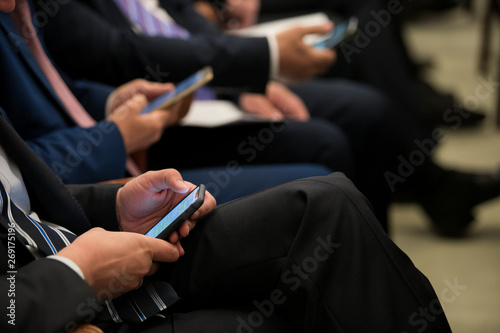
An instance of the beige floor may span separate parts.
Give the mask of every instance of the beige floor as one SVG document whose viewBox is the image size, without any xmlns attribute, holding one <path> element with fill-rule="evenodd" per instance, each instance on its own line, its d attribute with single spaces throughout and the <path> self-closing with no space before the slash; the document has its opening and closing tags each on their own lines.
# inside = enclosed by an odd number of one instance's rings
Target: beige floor
<svg viewBox="0 0 500 333">
<path fill-rule="evenodd" d="M 461 240 L 448 240 L 440 238 L 430 232 L 426 218 L 418 206 L 407 204 L 399 204 L 391 206 L 391 215 L 394 241 L 412 258 L 415 264 L 429 277 L 445 309 L 454 333 L 500 333 L 500 198 L 478 206 L 476 221 L 468 238 Z M 475 103 L 488 112 L 487 123 L 473 129 L 446 129 L 446 140 L 440 147 L 437 153 L 437 157 L 441 164 L 470 169 L 484 169 L 493 170 L 500 167 L 500 130 L 494 126 L 494 105 L 496 101 L 496 90 L 483 83 L 489 79 L 489 75 L 482 78 L 477 71 L 480 29 L 479 9 L 471 13 L 461 10 L 454 10 L 444 15 L 427 17 L 411 24 L 405 31 L 411 49 L 418 58 L 432 60 L 435 66 L 428 74 L 430 79 L 441 88 L 455 92 L 465 102 L 475 105 Z M 500 41 L 500 37 L 496 31 L 496 42 Z M 490 78 L 497 81 L 496 74 Z M 498 24 L 495 30 L 500 31 Z M 498 73 L 492 69 L 491 73 Z"/>
</svg>

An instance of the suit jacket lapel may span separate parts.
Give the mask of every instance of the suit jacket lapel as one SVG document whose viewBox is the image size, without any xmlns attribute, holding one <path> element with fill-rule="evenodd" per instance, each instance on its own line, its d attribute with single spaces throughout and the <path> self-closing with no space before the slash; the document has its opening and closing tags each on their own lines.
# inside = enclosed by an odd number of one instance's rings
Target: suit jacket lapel
<svg viewBox="0 0 500 333">
<path fill-rule="evenodd" d="M 60 180 L 50 169 L 26 144 L 10 125 L 4 117 L 0 107 L 0 143 L 8 155 L 17 163 L 29 192 L 32 205 L 32 209 L 38 213 L 40 217 L 67 228 L 77 234 L 81 234 L 90 228 L 90 224 L 83 210 L 76 200 L 71 195 Z"/>
<path fill-rule="evenodd" d="M 15 51 L 26 64 L 34 76 L 34 78 L 41 82 L 53 100 L 66 112 L 66 110 L 50 83 L 37 62 L 23 38 L 21 32 L 19 31 L 10 17 L 8 13 L 0 13 L 0 25 L 3 29 L 6 35 L 10 39 L 12 46 Z"/>
</svg>

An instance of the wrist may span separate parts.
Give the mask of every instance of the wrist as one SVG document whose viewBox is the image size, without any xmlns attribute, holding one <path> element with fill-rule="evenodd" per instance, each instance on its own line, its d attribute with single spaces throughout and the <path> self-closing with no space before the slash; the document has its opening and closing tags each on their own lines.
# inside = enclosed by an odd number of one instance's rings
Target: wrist
<svg viewBox="0 0 500 333">
<path fill-rule="evenodd" d="M 81 251 L 81 249 L 71 245 L 62 250 L 56 255 L 49 257 L 53 260 L 57 260 L 66 264 L 75 270 L 75 272 L 93 288 L 94 278 L 91 269 L 88 268 L 92 266 L 91 265 L 86 258 L 89 257 L 89 252 L 93 250 L 87 249 L 90 251 Z"/>
</svg>

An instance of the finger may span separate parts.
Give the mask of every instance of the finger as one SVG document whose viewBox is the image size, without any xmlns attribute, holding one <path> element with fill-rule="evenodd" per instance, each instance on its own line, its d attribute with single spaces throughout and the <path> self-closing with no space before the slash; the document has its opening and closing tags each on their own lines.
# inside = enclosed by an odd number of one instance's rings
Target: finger
<svg viewBox="0 0 500 333">
<path fill-rule="evenodd" d="M 125 105 L 129 110 L 135 113 L 139 113 L 147 104 L 148 102 L 145 96 L 141 94 L 136 94 L 126 102 Z"/>
<path fill-rule="evenodd" d="M 264 98 L 261 102 L 261 106 L 262 110 L 266 110 L 264 115 L 269 119 L 275 121 L 279 121 L 284 119 L 284 116 L 280 109 L 271 102 L 268 98 Z"/>
<path fill-rule="evenodd" d="M 271 102 L 267 97 L 263 95 L 253 94 L 245 94 L 240 98 L 240 103 L 243 109 L 248 112 L 251 113 L 274 120 L 281 120 L 283 117 L 281 113 Z"/>
<path fill-rule="evenodd" d="M 309 113 L 302 99 L 282 84 L 277 82 L 272 81 L 268 84 L 267 89 L 267 94 L 269 98 L 276 106 L 280 108 L 281 112 L 287 116 L 299 120 L 309 120 Z"/>
<path fill-rule="evenodd" d="M 176 243 L 177 249 L 179 252 L 179 256 L 183 256 L 185 253 L 185 251 L 182 246 L 180 241 Z"/>
<path fill-rule="evenodd" d="M 205 198 L 203 203 L 201 207 L 194 213 L 192 215 L 190 218 L 191 221 L 195 221 L 202 217 L 203 216 L 214 210 L 216 206 L 216 201 L 214 197 L 212 196 L 210 192 L 206 191 L 205 192 Z"/>
<path fill-rule="evenodd" d="M 181 175 L 177 170 L 173 169 L 163 169 L 165 170 L 156 171 L 147 173 L 150 183 L 151 181 L 151 186 L 150 190 L 156 192 L 160 192 L 167 189 L 171 189 L 175 192 L 180 193 L 185 193 L 195 186 L 188 182 L 184 181 Z"/>
<path fill-rule="evenodd" d="M 171 119 L 173 115 L 171 110 L 170 108 L 166 110 L 155 110 L 151 112 L 148 114 L 144 115 L 144 117 L 148 117 L 151 121 L 157 124 L 161 124 L 162 128 L 167 128 L 170 123 L 170 119 Z"/>
<path fill-rule="evenodd" d="M 181 238 L 178 232 L 176 230 L 169 235 L 168 240 L 171 244 L 175 244 L 180 241 Z"/>
<path fill-rule="evenodd" d="M 298 121 L 302 121 L 302 122 L 310 120 L 310 115 L 307 109 L 308 108 L 304 108 L 300 105 L 296 105 L 291 107 L 287 107 L 283 110 L 287 117 L 288 117 Z"/>
<path fill-rule="evenodd" d="M 324 34 L 332 31 L 334 27 L 334 26 L 333 22 L 327 22 L 325 23 L 320 25 L 306 26 L 300 27 L 300 32 L 302 36 L 308 35 L 311 34 Z"/>
<path fill-rule="evenodd" d="M 132 114 L 139 114 L 142 109 L 146 106 L 147 102 L 144 96 L 140 94 L 136 94 L 128 99 L 110 115 L 114 117 L 125 118 Z"/>
<path fill-rule="evenodd" d="M 336 53 L 334 50 L 328 49 L 311 48 L 311 54 L 314 59 L 314 63 L 316 66 L 316 71 L 321 72 L 328 69 L 335 62 L 336 58 Z"/>
<path fill-rule="evenodd" d="M 178 231 L 174 231 L 169 237 L 168 240 L 170 243 L 174 245 L 179 252 L 179 256 L 185 255 L 184 254 L 184 250 L 180 244 L 181 239 L 183 238 L 179 233 Z"/>
<path fill-rule="evenodd" d="M 335 61 L 336 57 L 336 53 L 335 50 L 331 49 L 323 48 L 311 48 L 311 49 L 313 53 L 316 57 L 325 59 L 325 61 L 331 62 Z"/>
<path fill-rule="evenodd" d="M 136 92 L 142 94 L 146 97 L 149 102 L 156 98 L 162 94 L 167 92 L 175 88 L 175 85 L 171 83 L 162 83 L 152 82 L 144 80 L 141 80 L 138 84 L 136 88 Z"/>
<path fill-rule="evenodd" d="M 178 232 L 182 238 L 188 237 L 190 230 L 195 226 L 193 225 L 192 225 L 191 221 L 187 220 L 179 227 Z"/>
<path fill-rule="evenodd" d="M 152 262 L 149 272 L 145 275 L 148 276 L 150 276 L 156 273 L 158 270 L 160 266 L 159 265 L 157 262 Z"/>
<path fill-rule="evenodd" d="M 173 262 L 177 261 L 180 255 L 179 251 L 177 246 L 170 243 L 166 241 L 161 239 L 153 238 L 147 236 L 143 236 L 146 237 L 153 254 L 152 260 L 158 262 Z"/>
<path fill-rule="evenodd" d="M 279 102 L 282 107 L 282 111 L 287 117 L 292 118 L 296 120 L 302 121 L 306 121 L 310 119 L 309 111 L 301 99 L 298 98 L 294 95 L 290 95 L 288 98 Z"/>
</svg>

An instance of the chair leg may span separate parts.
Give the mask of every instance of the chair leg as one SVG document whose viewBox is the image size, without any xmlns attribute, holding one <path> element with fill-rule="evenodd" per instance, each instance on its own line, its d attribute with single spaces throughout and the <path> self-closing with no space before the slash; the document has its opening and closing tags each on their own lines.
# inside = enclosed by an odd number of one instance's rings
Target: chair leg
<svg viewBox="0 0 500 333">
<path fill-rule="evenodd" d="M 496 0 L 491 0 L 486 9 L 484 16 L 484 20 L 482 28 L 482 36 L 480 53 L 479 62 L 479 72 L 483 75 L 487 73 L 488 64 L 490 56 L 491 50 L 491 46 L 490 41 L 491 39 L 492 21 L 494 2 Z"/>
</svg>

